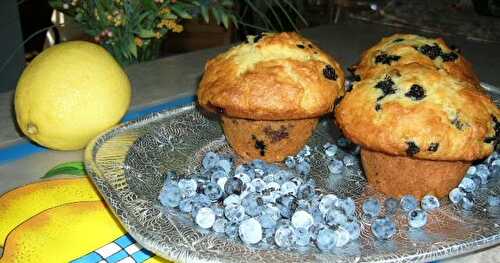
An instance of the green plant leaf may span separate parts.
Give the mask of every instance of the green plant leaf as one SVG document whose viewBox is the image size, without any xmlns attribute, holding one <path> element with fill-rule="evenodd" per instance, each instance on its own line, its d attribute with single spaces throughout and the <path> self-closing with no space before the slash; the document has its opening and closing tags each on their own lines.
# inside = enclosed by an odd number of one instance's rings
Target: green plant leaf
<svg viewBox="0 0 500 263">
<path fill-rule="evenodd" d="M 208 8 L 205 6 L 203 4 L 200 8 L 201 14 L 204 20 L 208 25 L 209 22 L 209 15 Z"/>
<path fill-rule="evenodd" d="M 141 29 L 138 34 L 141 38 L 151 38 L 156 36 L 155 32 L 151 30 Z"/>
<path fill-rule="evenodd" d="M 238 21 L 235 15 L 231 14 L 230 13 L 229 17 L 231 20 L 233 24 L 237 29 L 239 28 L 238 25 Z"/>
<path fill-rule="evenodd" d="M 86 175 L 84 164 L 83 162 L 79 161 L 75 161 L 71 162 L 68 162 L 60 164 L 52 168 L 40 178 L 44 179 L 52 177 L 58 175 L 66 174 L 67 175 Z"/>
<path fill-rule="evenodd" d="M 221 16 L 220 11 L 216 8 L 212 8 L 211 11 L 212 9 L 212 13 L 216 21 L 216 24 L 219 25 L 220 25 L 221 21 Z"/>
<path fill-rule="evenodd" d="M 233 7 L 234 5 L 234 1 L 230 0 L 223 0 L 219 3 L 223 6 L 226 7 Z"/>
<path fill-rule="evenodd" d="M 131 38 L 131 40 L 129 42 L 128 49 L 133 56 L 133 57 L 137 58 L 137 47 L 135 43 L 133 38 Z"/>
<path fill-rule="evenodd" d="M 229 26 L 229 19 L 227 14 L 222 12 L 221 19 L 222 17 L 222 22 L 225 28 L 227 29 Z"/>
<path fill-rule="evenodd" d="M 178 5 L 173 5 L 169 7 L 178 15 L 182 18 L 187 19 L 192 19 L 192 17 L 187 11 L 182 8 L 182 6 Z"/>
</svg>

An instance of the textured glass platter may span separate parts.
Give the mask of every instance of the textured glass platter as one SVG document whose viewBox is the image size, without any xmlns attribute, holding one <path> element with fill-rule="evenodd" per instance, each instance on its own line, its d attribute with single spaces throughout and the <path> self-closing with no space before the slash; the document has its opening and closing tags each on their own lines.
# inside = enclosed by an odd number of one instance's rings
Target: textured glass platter
<svg viewBox="0 0 500 263">
<path fill-rule="evenodd" d="M 199 111 L 195 104 L 153 114 L 135 121 L 125 123 L 104 133 L 91 142 L 85 152 L 85 162 L 88 173 L 109 206 L 128 232 L 146 248 L 166 258 L 182 262 L 307 262 L 311 261 L 328 262 L 382 262 L 429 261 L 463 254 L 495 245 L 500 243 L 500 208 L 490 208 L 485 203 L 485 190 L 479 194 L 479 200 L 473 211 L 465 211 L 457 208 L 446 199 L 441 200 L 442 205 L 440 209 L 429 214 L 429 222 L 423 229 L 409 232 L 405 217 L 400 213 L 396 218 L 398 232 L 391 241 L 376 241 L 370 231 L 369 221 L 361 218 L 362 232 L 360 239 L 341 248 L 337 248 L 329 253 L 320 253 L 314 246 L 305 251 L 287 251 L 276 249 L 265 250 L 248 247 L 238 241 L 233 241 L 195 227 L 188 219 L 174 211 L 167 210 L 161 206 L 157 198 L 163 183 L 166 171 L 175 170 L 181 174 L 191 174 L 198 169 L 203 155 L 208 151 L 231 153 L 231 148 L 227 145 L 217 119 Z M 342 197 L 351 196 L 356 202 L 359 215 L 362 200 L 373 195 L 383 200 L 384 196 L 367 186 L 362 172 L 359 168 L 350 170 L 341 180 L 330 180 L 321 151 L 315 150 L 311 160 L 311 174 L 315 179 L 321 191 L 333 193 Z M 322 119 L 307 145 L 319 149 L 325 142 L 334 142 L 339 135 L 338 129 L 327 119 Z M 497 88 L 483 84 L 499 105 L 500 93 Z M 500 195 L 500 181 L 489 182 L 488 190 Z"/>
</svg>

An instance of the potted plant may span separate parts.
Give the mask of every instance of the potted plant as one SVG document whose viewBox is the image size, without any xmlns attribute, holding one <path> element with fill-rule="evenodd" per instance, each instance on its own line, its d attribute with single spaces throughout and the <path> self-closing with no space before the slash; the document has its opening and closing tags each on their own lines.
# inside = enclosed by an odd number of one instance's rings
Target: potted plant
<svg viewBox="0 0 500 263">
<path fill-rule="evenodd" d="M 213 43 L 204 44 L 194 43 L 205 37 L 207 32 L 197 32 L 201 29 L 209 31 L 208 35 L 212 37 L 214 32 L 221 34 L 219 44 L 229 44 L 231 32 L 223 31 L 219 29 L 214 30 L 213 26 L 223 26 L 226 30 L 232 26 L 236 28 L 240 25 L 244 27 L 244 33 L 255 33 L 255 31 L 283 31 L 292 29 L 297 30 L 296 22 L 297 18 L 303 24 L 308 25 L 298 9 L 301 1 L 279 0 L 242 0 L 238 1 L 228 0 L 48 0 L 52 7 L 70 17 L 87 34 L 104 47 L 124 66 L 150 60 L 158 57 L 163 41 L 173 34 L 182 32 L 186 24 L 189 28 L 189 34 L 185 34 L 191 38 L 191 42 L 177 42 L 187 47 L 180 51 L 192 50 L 203 47 L 213 46 Z M 202 35 L 193 36 L 193 32 Z M 191 43 L 194 48 L 188 48 Z"/>
<path fill-rule="evenodd" d="M 236 24 L 237 20 L 233 12 L 234 4 L 232 0 L 210 1 L 180 0 L 48 0 L 53 8 L 62 12 L 73 19 L 80 27 L 98 43 L 105 47 L 123 66 L 149 60 L 158 57 L 162 41 L 169 32 L 176 33 L 183 31 L 183 27 L 179 22 L 184 19 L 191 19 L 195 13 L 199 13 L 208 20 L 209 13 L 217 14 L 218 21 L 227 28 L 230 23 Z"/>
</svg>

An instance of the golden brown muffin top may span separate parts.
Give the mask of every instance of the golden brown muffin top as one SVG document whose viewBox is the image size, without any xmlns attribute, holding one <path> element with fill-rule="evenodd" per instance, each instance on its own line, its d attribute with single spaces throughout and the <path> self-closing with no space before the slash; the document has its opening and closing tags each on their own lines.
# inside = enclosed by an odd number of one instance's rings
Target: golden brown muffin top
<svg viewBox="0 0 500 263">
<path fill-rule="evenodd" d="M 494 103 L 481 88 L 469 82 L 456 79 L 443 70 L 438 70 L 432 66 L 411 63 L 411 64 L 372 68 L 368 73 L 369 77 L 355 83 L 351 92 L 346 93 L 336 110 L 336 119 L 339 126 L 348 138 L 368 149 L 398 156 L 411 156 L 422 159 L 441 160 L 474 160 L 488 156 L 493 150 L 500 132 L 499 111 Z"/>
<path fill-rule="evenodd" d="M 447 46 L 443 39 L 439 38 L 435 39 L 409 34 L 395 34 L 385 38 L 363 53 L 359 64 L 355 68 L 356 74 L 363 78 L 369 73 L 371 68 L 376 67 L 385 67 L 413 63 L 418 63 L 424 65 L 432 66 L 438 69 L 443 69 L 455 78 L 479 84 L 479 81 L 470 64 L 460 53 Z"/>
<path fill-rule="evenodd" d="M 261 37 L 250 36 L 248 42 L 238 45 L 208 61 L 197 93 L 199 104 L 208 110 L 220 112 L 232 117 L 260 120 L 278 120 L 312 118 L 333 111 L 335 100 L 344 94 L 344 72 L 336 61 L 310 41 L 296 33 L 282 33 L 278 34 L 265 34 Z"/>
</svg>

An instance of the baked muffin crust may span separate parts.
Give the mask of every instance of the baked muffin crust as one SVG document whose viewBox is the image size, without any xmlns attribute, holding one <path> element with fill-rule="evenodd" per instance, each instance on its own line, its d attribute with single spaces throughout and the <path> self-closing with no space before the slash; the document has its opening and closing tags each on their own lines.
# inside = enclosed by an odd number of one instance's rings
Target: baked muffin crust
<svg viewBox="0 0 500 263">
<path fill-rule="evenodd" d="M 486 157 L 493 151 L 500 132 L 499 110 L 489 96 L 478 85 L 455 78 L 443 69 L 439 70 L 430 65 L 411 63 L 386 67 L 375 67 L 366 71 L 367 77 L 354 84 L 352 91 L 347 93 L 336 109 L 336 121 L 346 136 L 363 147 L 370 150 L 398 156 L 407 156 L 421 159 L 451 161 L 469 161 Z"/>
<path fill-rule="evenodd" d="M 479 79 L 473 71 L 471 64 L 462 56 L 458 50 L 452 49 L 446 44 L 442 38 L 433 39 L 411 34 L 396 34 L 384 38 L 375 45 L 363 53 L 359 64 L 355 68 L 355 73 L 362 78 L 369 77 L 370 69 L 374 67 L 386 67 L 414 63 L 435 67 L 437 69 L 441 69 L 458 79 L 470 82 L 479 85 Z"/>
<path fill-rule="evenodd" d="M 279 34 L 265 34 L 260 39 L 250 38 L 249 42 L 238 45 L 210 60 L 207 64 L 197 93 L 199 104 L 206 109 L 219 112 L 231 117 L 259 120 L 280 120 L 313 118 L 318 117 L 333 110 L 336 99 L 344 94 L 344 74 L 342 69 L 336 61 L 308 40 L 295 33 L 281 33 Z"/>
</svg>

